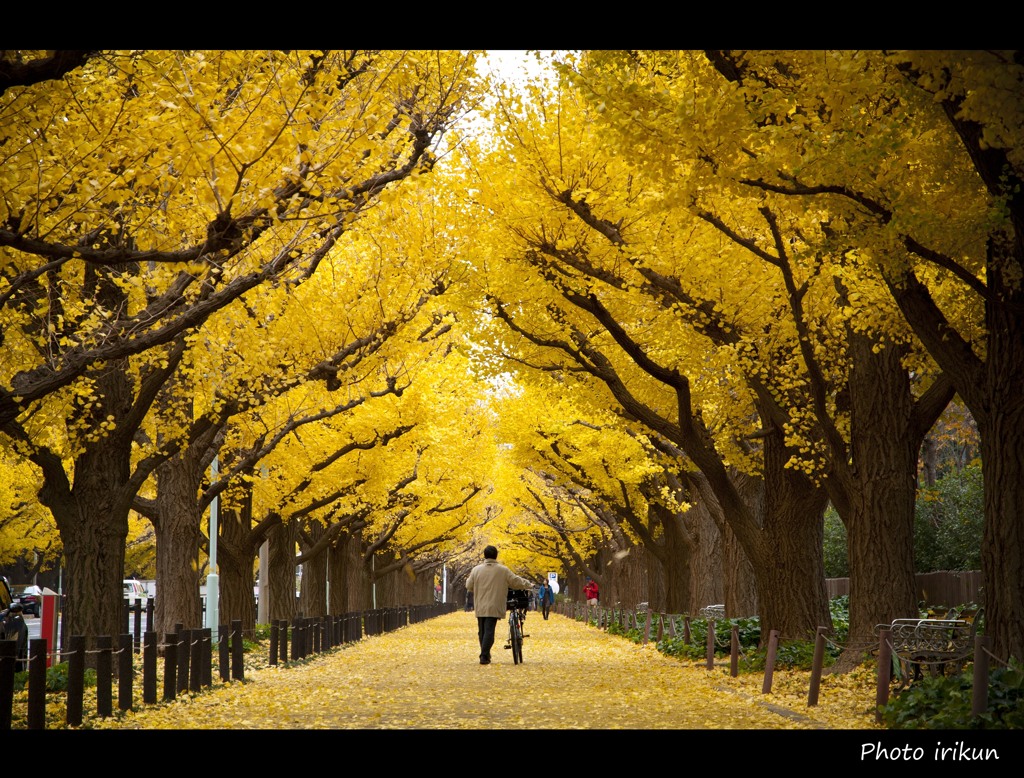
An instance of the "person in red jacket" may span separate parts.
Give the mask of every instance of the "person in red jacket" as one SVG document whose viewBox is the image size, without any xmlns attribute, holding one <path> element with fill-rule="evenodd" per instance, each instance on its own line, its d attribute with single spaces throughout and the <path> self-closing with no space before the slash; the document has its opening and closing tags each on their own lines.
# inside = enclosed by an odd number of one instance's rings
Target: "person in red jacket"
<svg viewBox="0 0 1024 778">
<path fill-rule="evenodd" d="M 595 606 L 598 604 L 599 596 L 598 583 L 592 579 L 588 577 L 583 591 L 585 598 L 589 606 Z"/>
</svg>

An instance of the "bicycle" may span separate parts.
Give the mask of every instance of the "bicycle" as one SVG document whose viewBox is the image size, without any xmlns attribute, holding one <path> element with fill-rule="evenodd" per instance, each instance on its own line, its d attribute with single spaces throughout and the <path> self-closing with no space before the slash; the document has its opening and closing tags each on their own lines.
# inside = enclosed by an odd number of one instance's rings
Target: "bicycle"
<svg viewBox="0 0 1024 778">
<path fill-rule="evenodd" d="M 522 648 L 523 638 L 530 636 L 524 633 L 525 618 L 530 594 L 528 590 L 517 590 L 509 589 L 507 597 L 508 623 L 508 638 L 504 647 L 507 650 L 512 650 L 513 662 L 517 665 L 523 662 Z"/>
</svg>

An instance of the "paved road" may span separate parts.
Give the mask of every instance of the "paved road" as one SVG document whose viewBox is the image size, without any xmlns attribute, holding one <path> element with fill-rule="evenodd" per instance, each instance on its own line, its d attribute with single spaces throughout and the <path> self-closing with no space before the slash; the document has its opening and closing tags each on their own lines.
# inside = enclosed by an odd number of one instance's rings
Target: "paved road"
<svg viewBox="0 0 1024 778">
<path fill-rule="evenodd" d="M 546 620 L 529 614 L 523 663 L 515 665 L 500 624 L 490 665 L 479 664 L 478 624 L 474 614 L 458 611 L 381 635 L 375 635 L 292 667 L 268 666 L 246 671 L 246 684 L 224 684 L 194 697 L 179 697 L 180 704 L 146 706 L 126 715 L 92 722 L 95 728 L 138 729 L 294 730 L 339 729 L 515 730 L 515 748 L 529 750 L 529 729 L 776 729 L 875 728 L 870 706 L 874 686 L 866 685 L 851 714 L 826 692 L 814 713 L 806 714 L 806 685 L 801 688 L 794 710 L 764 703 L 759 676 L 731 679 L 720 673 L 709 673 L 703 664 L 682 662 L 657 652 L 653 645 L 642 646 L 557 614 Z"/>
<path fill-rule="evenodd" d="M 30 615 L 24 617 L 28 628 L 29 636 L 29 640 L 36 639 L 41 636 L 41 619 L 35 616 Z M 141 621 L 140 634 L 145 633 L 147 626 L 147 616 L 144 609 L 141 615 Z M 134 614 L 131 618 L 129 631 L 134 635 Z M 59 637 L 60 626 L 58 621 L 58 641 Z"/>
</svg>

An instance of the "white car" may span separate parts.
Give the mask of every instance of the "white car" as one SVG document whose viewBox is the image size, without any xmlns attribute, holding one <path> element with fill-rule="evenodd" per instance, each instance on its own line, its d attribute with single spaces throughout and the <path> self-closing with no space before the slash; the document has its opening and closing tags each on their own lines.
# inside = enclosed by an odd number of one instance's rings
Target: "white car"
<svg viewBox="0 0 1024 778">
<path fill-rule="evenodd" d="M 124 579 L 123 584 L 124 598 L 131 601 L 148 599 L 148 589 L 141 581 L 134 579 Z"/>
</svg>

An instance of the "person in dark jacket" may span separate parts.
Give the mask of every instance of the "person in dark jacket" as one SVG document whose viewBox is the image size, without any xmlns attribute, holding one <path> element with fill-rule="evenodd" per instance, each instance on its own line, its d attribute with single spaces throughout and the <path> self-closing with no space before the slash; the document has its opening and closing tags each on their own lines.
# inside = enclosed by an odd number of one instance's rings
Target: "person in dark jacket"
<svg viewBox="0 0 1024 778">
<path fill-rule="evenodd" d="M 541 585 L 537 593 L 538 606 L 542 613 L 545 620 L 549 617 L 550 608 L 553 603 L 554 596 L 553 591 L 549 583 L 545 580 Z"/>
<path fill-rule="evenodd" d="M 16 641 L 16 671 L 20 672 L 25 669 L 27 657 L 28 629 L 22 614 L 23 607 L 19 602 L 14 602 L 10 606 L 3 619 L 0 623 L 0 639 Z"/>
<path fill-rule="evenodd" d="M 489 664 L 491 660 L 490 654 L 494 641 L 497 620 L 505 615 L 509 589 L 522 589 L 531 590 L 534 586 L 534 582 L 517 575 L 505 566 L 497 563 L 497 548 L 489 544 L 484 550 L 484 561 L 473 568 L 466 582 L 466 589 L 474 597 L 474 609 L 478 622 L 478 635 L 480 647 L 480 664 Z"/>
</svg>

